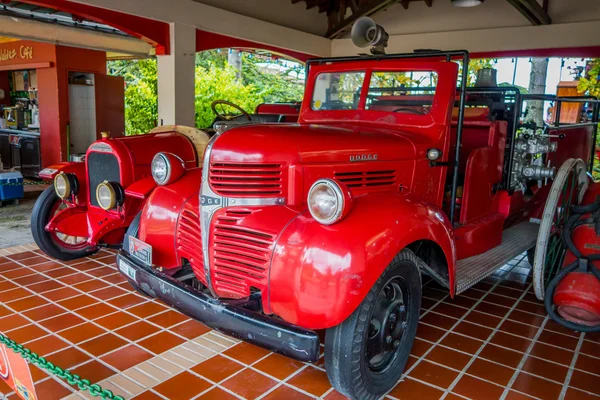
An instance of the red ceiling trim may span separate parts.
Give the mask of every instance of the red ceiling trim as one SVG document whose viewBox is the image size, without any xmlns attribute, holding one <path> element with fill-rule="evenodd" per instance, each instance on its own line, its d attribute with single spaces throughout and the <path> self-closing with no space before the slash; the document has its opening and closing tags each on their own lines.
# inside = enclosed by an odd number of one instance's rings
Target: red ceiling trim
<svg viewBox="0 0 600 400">
<path fill-rule="evenodd" d="M 471 53 L 471 58 L 503 58 L 526 57 L 543 57 L 582 58 L 600 58 L 600 46 L 593 46 L 591 47 L 554 48 L 544 49 L 516 50 L 504 51 L 476 52 Z"/>
<path fill-rule="evenodd" d="M 277 54 L 281 54 L 305 63 L 309 59 L 314 58 L 317 56 L 305 53 L 293 51 L 286 49 L 237 38 L 201 30 L 198 29 L 196 33 L 196 52 L 220 48 L 224 49 L 229 48 L 241 48 L 267 50 Z"/>
<path fill-rule="evenodd" d="M 88 20 L 108 25 L 145 41 L 155 47 L 157 55 L 161 55 L 170 54 L 170 29 L 168 23 L 145 18 L 137 16 L 65 0 L 19 0 L 23 2 L 70 13 Z"/>
</svg>

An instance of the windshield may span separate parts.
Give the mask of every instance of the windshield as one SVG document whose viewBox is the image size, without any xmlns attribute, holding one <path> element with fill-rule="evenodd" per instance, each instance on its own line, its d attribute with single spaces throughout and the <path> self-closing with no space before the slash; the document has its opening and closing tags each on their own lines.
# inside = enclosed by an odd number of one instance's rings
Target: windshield
<svg viewBox="0 0 600 400">
<path fill-rule="evenodd" d="M 322 73 L 317 76 L 312 101 L 312 110 L 344 110 L 357 109 L 365 76 L 365 72 L 358 72 Z"/>
<path fill-rule="evenodd" d="M 438 81 L 438 74 L 433 71 L 418 71 L 373 71 L 370 78 L 366 101 L 364 106 L 366 110 L 390 112 L 399 112 L 426 115 L 431 109 Z M 353 110 L 359 108 L 361 94 L 365 78 L 365 71 L 357 72 L 329 72 L 319 74 L 316 79 L 311 106 L 314 111 L 325 110 Z"/>
</svg>

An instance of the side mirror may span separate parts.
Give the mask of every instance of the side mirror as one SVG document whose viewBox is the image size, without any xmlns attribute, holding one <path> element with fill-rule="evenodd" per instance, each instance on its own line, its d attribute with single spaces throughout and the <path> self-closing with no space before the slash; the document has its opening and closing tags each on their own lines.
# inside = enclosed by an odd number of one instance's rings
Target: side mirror
<svg viewBox="0 0 600 400">
<path fill-rule="evenodd" d="M 372 54 L 385 54 L 385 47 L 387 47 L 389 36 L 383 27 L 375 23 L 374 20 L 368 17 L 360 17 L 354 24 L 352 28 L 351 35 L 352 40 L 355 46 L 363 48 L 371 46 L 370 50 Z"/>
</svg>

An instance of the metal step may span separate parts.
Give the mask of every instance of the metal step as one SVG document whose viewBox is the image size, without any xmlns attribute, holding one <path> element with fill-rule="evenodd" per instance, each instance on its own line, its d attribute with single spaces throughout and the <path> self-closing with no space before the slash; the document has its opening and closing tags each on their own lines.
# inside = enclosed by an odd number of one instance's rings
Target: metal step
<svg viewBox="0 0 600 400">
<path fill-rule="evenodd" d="M 457 261 L 456 274 L 457 289 L 456 294 L 460 294 L 493 273 L 516 256 L 529 249 L 534 246 L 536 242 L 539 225 L 527 221 L 511 227 L 503 232 L 501 244 L 485 253 Z"/>
</svg>

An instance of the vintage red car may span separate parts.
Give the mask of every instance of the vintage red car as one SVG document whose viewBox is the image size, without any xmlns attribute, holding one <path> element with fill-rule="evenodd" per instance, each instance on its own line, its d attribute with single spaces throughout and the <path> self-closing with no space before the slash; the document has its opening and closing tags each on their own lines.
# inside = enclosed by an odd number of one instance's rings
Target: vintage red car
<svg viewBox="0 0 600 400">
<path fill-rule="evenodd" d="M 157 298 L 220 331 L 302 361 L 316 362 L 320 355 L 319 330 L 325 330 L 325 365 L 332 386 L 352 399 L 376 399 L 398 383 L 408 358 L 417 329 L 421 299 L 421 274 L 428 274 L 456 296 L 498 269 L 508 261 L 535 245 L 538 225 L 529 221 L 540 216 L 555 169 L 570 157 L 590 160 L 595 133 L 594 124 L 578 124 L 558 134 L 554 128 L 540 133 L 534 125 L 519 126 L 523 98 L 516 88 L 480 87 L 466 89 L 466 70 L 460 75 L 456 59 L 468 66 L 469 56 L 465 51 L 432 51 L 407 54 L 309 60 L 304 98 L 298 124 L 232 124 L 216 128 L 199 168 L 188 168 L 167 151 L 157 154 L 153 174 L 158 184 L 127 232 L 123 249 L 118 256 L 118 268 L 141 293 Z"/>
<path fill-rule="evenodd" d="M 160 151 L 167 152 L 180 160 L 186 168 L 200 167 L 209 136 L 199 129 L 180 126 L 164 126 L 153 129 L 149 134 L 113 139 L 107 135 L 90 146 L 86 153 L 85 162 L 67 162 L 51 166 L 40 171 L 40 177 L 54 181 L 54 185 L 43 192 L 36 202 L 32 215 L 32 234 L 37 245 L 48 255 L 61 260 L 70 260 L 90 255 L 103 246 L 120 248 L 125 232 L 142 207 L 144 200 L 157 185 L 150 173 L 152 158 Z M 268 122 L 297 121 L 299 105 L 289 103 L 283 104 L 260 104 L 253 115 L 241 109 L 235 114 L 228 110 L 230 103 L 223 101 L 216 101 L 211 105 L 216 115 L 215 123 L 245 124 L 251 121 Z"/>
<path fill-rule="evenodd" d="M 150 164 L 158 149 L 168 149 L 189 167 L 194 167 L 201 163 L 208 136 L 203 132 L 188 128 L 170 127 L 165 132 L 121 138 L 104 137 L 90 146 L 86 153 L 85 162 L 67 162 L 51 166 L 40 171 L 40 177 L 54 180 L 54 185 L 43 192 L 36 202 L 32 215 L 32 234 L 37 245 L 49 256 L 62 260 L 69 260 L 86 256 L 95 252 L 102 246 L 120 246 L 125 232 L 142 205 L 144 198 L 156 185 L 150 174 Z M 135 196 L 130 195 L 131 188 L 136 192 Z"/>
</svg>

